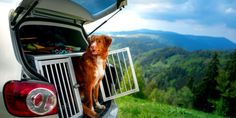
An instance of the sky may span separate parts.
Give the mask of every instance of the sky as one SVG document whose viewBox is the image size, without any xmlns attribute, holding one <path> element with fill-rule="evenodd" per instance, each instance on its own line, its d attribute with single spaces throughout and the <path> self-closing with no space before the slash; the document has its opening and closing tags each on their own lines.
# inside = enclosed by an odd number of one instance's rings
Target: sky
<svg viewBox="0 0 236 118">
<path fill-rule="evenodd" d="M 223 37 L 227 38 L 236 43 L 236 0 L 128 0 L 128 5 L 119 13 L 98 30 L 101 31 L 126 31 L 140 29 L 149 29 L 167 31 L 175 32 L 183 34 L 201 35 L 219 37 Z M 16 5 L 20 0 L 0 0 L 1 9 L 10 9 L 7 7 Z M 85 26 L 86 31 L 90 32 L 103 21 L 108 17 L 106 17 L 91 24 Z M 0 22 L 0 26 L 2 26 L 2 22 Z M 0 12 L 5 11 L 1 10 Z"/>
<path fill-rule="evenodd" d="M 127 5 L 122 11 L 103 26 L 98 30 L 103 31 L 120 31 L 140 29 L 149 29 L 167 31 L 175 32 L 183 34 L 201 35 L 208 36 L 221 37 L 225 37 L 236 43 L 236 0 L 129 0 Z M 87 26 L 88 31 L 91 31 L 94 27 L 99 25 L 104 19 Z"/>
</svg>

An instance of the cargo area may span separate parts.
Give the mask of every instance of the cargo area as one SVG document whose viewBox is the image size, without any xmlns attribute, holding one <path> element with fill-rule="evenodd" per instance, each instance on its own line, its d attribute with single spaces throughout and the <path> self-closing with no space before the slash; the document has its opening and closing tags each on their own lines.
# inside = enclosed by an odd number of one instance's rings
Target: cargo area
<svg viewBox="0 0 236 118">
<path fill-rule="evenodd" d="M 66 54 L 71 53 L 82 52 L 86 49 L 87 45 L 87 43 L 84 36 L 83 37 L 82 31 L 78 31 L 71 29 L 61 27 L 51 26 L 30 25 L 29 25 L 25 26 L 23 26 L 20 31 L 20 40 L 25 54 L 39 55 L 58 54 Z"/>
<path fill-rule="evenodd" d="M 59 117 L 66 118 L 73 117 L 77 117 L 82 115 L 81 99 L 79 95 L 78 85 L 76 81 L 74 68 L 73 65 L 73 58 L 80 58 L 86 49 L 88 45 L 84 32 L 80 27 L 65 26 L 51 25 L 24 25 L 20 28 L 19 35 L 19 39 L 21 43 L 22 50 L 27 61 L 33 69 L 48 80 L 48 82 L 54 84 L 56 89 L 58 93 L 59 112 Z M 106 110 L 102 111 L 97 111 L 101 116 L 106 113 L 109 109 L 111 105 L 112 100 L 116 98 L 124 96 L 139 91 L 138 85 L 129 48 L 123 48 L 110 51 L 108 56 L 105 76 L 103 80 L 100 84 L 100 103 L 106 106 Z"/>
</svg>

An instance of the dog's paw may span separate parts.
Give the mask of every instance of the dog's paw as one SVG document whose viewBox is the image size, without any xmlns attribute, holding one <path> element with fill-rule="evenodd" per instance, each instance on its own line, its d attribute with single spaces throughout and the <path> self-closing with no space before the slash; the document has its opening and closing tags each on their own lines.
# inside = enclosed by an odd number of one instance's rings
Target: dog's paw
<svg viewBox="0 0 236 118">
<path fill-rule="evenodd" d="M 91 114 L 86 114 L 90 117 L 88 118 L 100 118 L 100 116 L 95 112 L 93 110 Z"/>
<path fill-rule="evenodd" d="M 96 102 L 96 104 L 95 108 L 98 109 L 102 109 L 103 110 L 107 108 L 103 105 L 102 105 L 98 102 Z"/>
<path fill-rule="evenodd" d="M 96 113 L 92 115 L 91 118 L 100 118 L 98 114 L 95 112 Z"/>
</svg>

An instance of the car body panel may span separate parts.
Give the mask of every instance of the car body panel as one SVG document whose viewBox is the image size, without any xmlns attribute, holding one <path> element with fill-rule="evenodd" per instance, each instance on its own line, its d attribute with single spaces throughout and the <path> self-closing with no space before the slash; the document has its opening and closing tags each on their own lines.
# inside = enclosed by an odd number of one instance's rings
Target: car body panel
<svg viewBox="0 0 236 118">
<path fill-rule="evenodd" d="M 1 109 L 0 116 L 5 118 L 9 118 L 13 117 L 12 115 L 8 113 L 6 108 L 4 103 L 2 91 L 3 91 L 3 87 L 5 84 L 7 82 L 11 80 L 20 80 L 21 78 L 21 70 L 22 72 L 21 66 L 17 60 L 15 56 L 15 54 L 13 50 L 14 48 L 12 44 L 12 41 L 10 36 L 9 27 L 8 15 L 4 15 L 4 19 L 1 19 L 1 23 L 2 21 L 4 25 L 3 24 L 0 28 L 1 33 L 0 38 L 0 56 L 1 54 L 0 63 L 0 79 L 1 77 L 0 84 L 0 105 Z"/>
</svg>

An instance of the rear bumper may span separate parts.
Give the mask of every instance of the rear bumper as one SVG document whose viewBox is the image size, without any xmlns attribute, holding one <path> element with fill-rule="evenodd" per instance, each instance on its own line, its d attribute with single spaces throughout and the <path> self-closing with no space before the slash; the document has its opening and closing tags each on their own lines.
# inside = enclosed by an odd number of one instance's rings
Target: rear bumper
<svg viewBox="0 0 236 118">
<path fill-rule="evenodd" d="M 105 118 L 116 118 L 118 114 L 118 108 L 115 102 L 113 101 L 111 101 L 111 105 L 110 106 L 106 112 L 106 114 L 105 112 L 103 116 L 100 117 Z M 53 116 L 49 116 L 39 117 L 42 118 L 58 118 L 58 115 L 51 115 Z M 83 118 L 83 116 L 78 117 L 81 118 Z"/>
<path fill-rule="evenodd" d="M 103 118 L 116 118 L 118 113 L 118 108 L 114 101 L 112 101 L 110 108 L 108 110 L 104 115 L 104 116 L 101 117 Z"/>
</svg>

